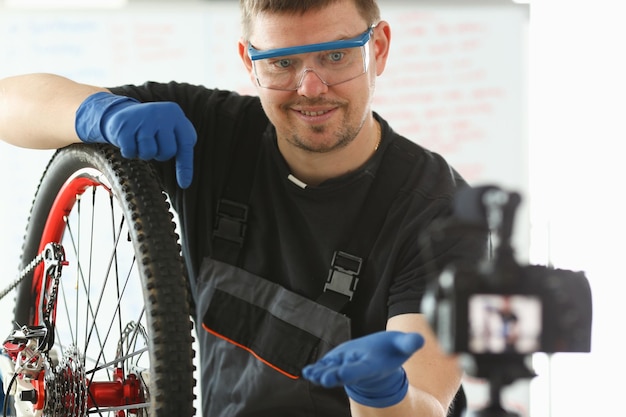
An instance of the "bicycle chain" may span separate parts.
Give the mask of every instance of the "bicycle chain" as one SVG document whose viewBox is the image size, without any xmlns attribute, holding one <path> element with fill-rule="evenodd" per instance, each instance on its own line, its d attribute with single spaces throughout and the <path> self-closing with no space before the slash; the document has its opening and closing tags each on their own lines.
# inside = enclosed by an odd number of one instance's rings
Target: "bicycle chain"
<svg viewBox="0 0 626 417">
<path fill-rule="evenodd" d="M 68 417 L 83 417 L 87 415 L 87 390 L 84 382 L 85 372 L 81 364 L 80 355 L 76 347 L 71 347 L 63 354 L 62 362 L 55 364 L 50 355 L 50 350 L 52 346 L 52 339 L 48 336 L 41 352 L 44 356 L 47 364 L 44 368 L 46 383 L 48 394 L 42 415 L 49 416 L 64 415 Z M 53 335 L 54 331 L 53 325 L 50 321 L 50 317 L 55 305 L 58 292 L 62 266 L 67 265 L 62 245 L 55 243 L 48 243 L 44 248 L 18 275 L 15 281 L 0 293 L 0 300 L 18 286 L 25 278 L 31 272 L 43 262 L 45 270 L 43 276 L 52 278 L 52 284 L 48 292 L 47 305 L 42 308 L 42 321 L 48 329 L 48 335 Z M 45 292 L 47 281 L 41 284 L 41 290 Z"/>
<path fill-rule="evenodd" d="M 18 275 L 18 278 L 12 283 L 4 290 L 0 294 L 0 300 L 1 300 L 21 283 L 26 276 L 28 274 L 34 270 L 44 259 L 45 249 L 33 259 Z"/>
<path fill-rule="evenodd" d="M 44 352 L 49 368 L 45 375 L 46 385 L 49 389 L 43 413 L 44 416 L 87 417 L 87 402 L 88 392 L 85 381 L 85 372 L 82 359 L 77 347 L 73 345 L 69 346 L 62 354 L 61 361 L 55 365 L 50 355 L 53 339 L 48 339 L 48 345 Z M 46 277 L 52 277 L 52 283 L 48 291 L 48 297 L 47 304 L 42 312 L 42 319 L 53 336 L 55 327 L 51 321 L 51 314 L 55 307 L 60 281 L 62 266 L 67 265 L 63 248 L 59 243 L 48 243 L 40 255 L 43 259 Z M 43 283 L 42 290 L 47 287 L 47 283 Z"/>
<path fill-rule="evenodd" d="M 29 273 L 33 271 L 38 265 L 47 260 L 53 264 L 46 269 L 57 268 L 54 274 L 56 279 L 60 276 L 61 266 L 66 265 L 64 252 L 62 245 L 55 243 L 48 243 L 40 253 L 19 273 L 17 278 L 5 289 L 0 294 L 0 300 L 1 300 L 21 283 Z M 46 258 L 46 257 L 51 254 L 51 258 Z M 52 271 L 50 271 L 50 275 L 52 275 Z"/>
</svg>

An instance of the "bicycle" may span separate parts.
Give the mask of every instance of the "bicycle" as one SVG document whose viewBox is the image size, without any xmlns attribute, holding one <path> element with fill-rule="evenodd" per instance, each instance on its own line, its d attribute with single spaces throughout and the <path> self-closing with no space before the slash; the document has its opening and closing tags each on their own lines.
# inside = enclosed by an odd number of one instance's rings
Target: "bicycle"
<svg viewBox="0 0 626 417">
<path fill-rule="evenodd" d="M 45 170 L 35 194 L 25 234 L 18 277 L 0 296 L 1 298 L 16 288 L 14 316 L 15 327 L 3 345 L 13 371 L 10 386 L 4 386 L 8 398 L 12 398 L 18 417 L 59 416 L 70 417 L 91 414 L 114 416 L 188 417 L 194 415 L 194 356 L 189 294 L 176 226 L 167 198 L 148 162 L 123 159 L 116 148 L 105 145 L 75 144 L 56 151 Z M 7 402 L 2 409 L 6 417 Z"/>
</svg>

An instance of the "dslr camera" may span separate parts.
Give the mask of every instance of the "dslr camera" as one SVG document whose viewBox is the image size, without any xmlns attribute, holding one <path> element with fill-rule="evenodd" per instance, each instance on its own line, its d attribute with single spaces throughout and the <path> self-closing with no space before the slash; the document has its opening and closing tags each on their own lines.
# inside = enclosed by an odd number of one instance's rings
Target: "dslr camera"
<svg viewBox="0 0 626 417">
<path fill-rule="evenodd" d="M 446 265 L 424 296 L 424 308 L 444 350 L 450 353 L 468 353 L 472 355 L 526 355 L 537 352 L 589 352 L 591 340 L 592 305 L 590 287 L 584 273 L 536 265 L 521 265 L 516 261 L 511 243 L 515 211 L 521 200 L 519 194 L 505 191 L 495 186 L 463 189 L 456 195 L 453 220 L 444 225 L 438 232 L 443 238 L 448 233 L 458 234 L 459 230 L 488 236 L 488 250 L 485 258 L 471 262 L 467 261 Z"/>
<path fill-rule="evenodd" d="M 423 298 L 422 307 L 444 351 L 451 354 L 459 353 L 468 374 L 488 380 L 491 384 L 491 407 L 477 414 L 484 416 L 512 416 L 501 408 L 499 396 L 501 388 L 519 378 L 528 378 L 536 376 L 526 365 L 528 355 L 538 352 L 552 353 L 561 352 L 589 352 L 591 343 L 592 305 L 590 287 L 584 273 L 536 265 L 521 265 L 516 260 L 511 241 L 515 212 L 521 200 L 519 194 L 494 186 L 461 189 L 455 197 L 453 218 L 439 225 L 427 237 L 431 241 L 469 234 L 488 243 L 488 249 L 484 259 L 460 261 L 443 266 L 434 277 Z"/>
</svg>

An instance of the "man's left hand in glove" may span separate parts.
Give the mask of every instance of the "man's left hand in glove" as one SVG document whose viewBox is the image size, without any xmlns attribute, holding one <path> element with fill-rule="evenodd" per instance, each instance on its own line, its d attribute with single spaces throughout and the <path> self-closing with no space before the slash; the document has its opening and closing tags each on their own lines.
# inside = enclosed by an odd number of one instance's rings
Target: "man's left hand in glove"
<svg viewBox="0 0 626 417">
<path fill-rule="evenodd" d="M 322 359 L 315 363 L 307 366 L 303 370 L 303 376 L 312 382 L 327 387 L 343 386 L 348 396 L 358 403 L 371 407 L 380 408 L 392 406 L 402 401 L 408 390 L 408 380 L 402 364 L 424 345 L 424 338 L 418 333 L 407 333 L 395 331 L 383 331 L 345 342 L 326 354 Z"/>
</svg>

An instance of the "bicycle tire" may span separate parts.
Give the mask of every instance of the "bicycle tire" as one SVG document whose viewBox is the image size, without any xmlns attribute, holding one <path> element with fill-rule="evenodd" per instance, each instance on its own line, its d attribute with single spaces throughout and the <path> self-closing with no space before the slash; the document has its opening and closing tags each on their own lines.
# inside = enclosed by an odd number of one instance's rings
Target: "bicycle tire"
<svg viewBox="0 0 626 417">
<path fill-rule="evenodd" d="M 75 144 L 57 151 L 48 163 L 35 194 L 23 242 L 20 270 L 24 269 L 50 240 L 61 240 L 68 262 L 60 277 L 50 318 L 54 325 L 54 355 L 48 355 L 51 369 L 45 379 L 45 404 L 39 403 L 44 415 L 52 416 L 62 407 L 64 416 L 94 414 L 115 416 L 122 410 L 152 417 L 194 416 L 194 355 L 189 292 L 173 217 L 167 198 L 148 162 L 123 159 L 117 149 L 107 145 Z M 16 326 L 41 324 L 40 312 L 53 290 L 43 278 L 43 265 L 28 274 L 17 290 L 14 317 Z M 104 383 L 121 381 L 134 393 L 132 404 L 118 391 L 106 394 Z M 101 209 L 102 204 L 108 206 L 109 214 Z M 69 405 L 67 398 L 75 398 Z"/>
</svg>

